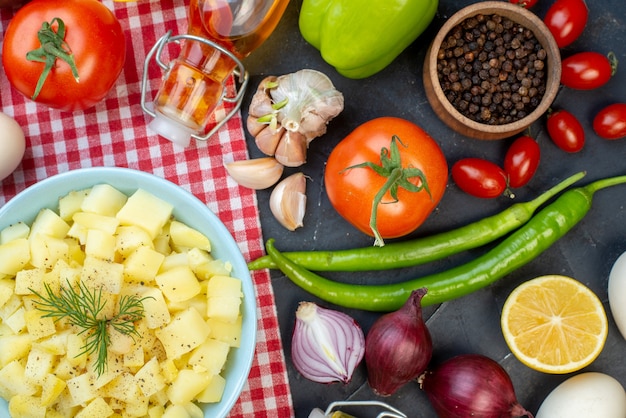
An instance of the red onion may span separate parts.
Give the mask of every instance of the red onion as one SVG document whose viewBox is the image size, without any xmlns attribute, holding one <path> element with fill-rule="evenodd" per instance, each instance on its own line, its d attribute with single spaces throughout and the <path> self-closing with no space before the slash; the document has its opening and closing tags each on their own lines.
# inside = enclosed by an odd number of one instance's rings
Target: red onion
<svg viewBox="0 0 626 418">
<path fill-rule="evenodd" d="M 474 354 L 468 354 L 454 357 L 444 362 L 432 371 L 426 371 L 420 378 L 420 384 L 440 418 L 463 418 L 470 417 L 479 418 L 528 417 L 533 418 L 532 414 L 523 408 L 517 401 L 512 382 L 508 374 L 497 362 L 485 356 Z"/>
<path fill-rule="evenodd" d="M 301 302 L 296 312 L 296 320 L 292 340 L 291 354 L 295 368 L 306 378 L 319 383 L 329 383 L 338 381 L 348 384 L 355 369 L 361 361 L 364 355 L 364 335 L 361 328 L 354 319 L 345 313 L 321 307 L 312 302 Z"/>
<path fill-rule="evenodd" d="M 365 361 L 367 368 L 369 385 L 377 395 L 388 396 L 392 394 L 403 385 L 416 378 L 425 370 L 431 358 L 433 349 L 431 337 L 422 317 L 421 300 L 428 290 L 424 288 L 413 291 L 400 310 L 382 315 L 373 325 L 366 337 Z"/>
</svg>

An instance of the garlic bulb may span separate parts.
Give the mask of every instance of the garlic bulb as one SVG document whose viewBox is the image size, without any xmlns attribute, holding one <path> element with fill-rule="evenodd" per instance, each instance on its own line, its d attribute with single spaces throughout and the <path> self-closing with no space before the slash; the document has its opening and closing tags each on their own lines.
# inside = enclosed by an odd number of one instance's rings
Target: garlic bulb
<svg viewBox="0 0 626 418">
<path fill-rule="evenodd" d="M 251 101 L 247 123 L 248 130 L 253 135 L 260 150 L 270 156 L 280 153 L 277 159 L 287 166 L 296 167 L 306 162 L 306 151 L 310 142 L 314 139 L 326 133 L 328 123 L 344 109 L 344 97 L 334 86 L 331 80 L 324 74 L 315 70 L 306 69 L 278 77 L 272 76 L 265 78 L 260 84 Z M 281 144 L 287 140 L 290 144 Z"/>
<path fill-rule="evenodd" d="M 292 231 L 299 227 L 303 226 L 303 220 L 306 208 L 306 179 L 303 173 L 295 173 L 281 181 L 273 190 L 270 196 L 270 209 L 275 218 L 287 229 Z"/>
<path fill-rule="evenodd" d="M 229 175 L 239 184 L 245 187 L 257 190 L 268 188 L 276 183 L 283 174 L 284 166 L 274 158 L 270 157 L 264 157 L 255 159 L 234 161 L 226 163 L 224 165 Z"/>
<path fill-rule="evenodd" d="M 363 331 L 353 318 L 342 312 L 320 307 L 312 302 L 301 302 L 296 312 L 296 320 L 292 338 L 291 354 L 295 368 L 306 378 L 319 383 L 329 383 L 339 381 L 345 383 L 349 383 L 355 369 L 363 358 L 365 351 L 365 341 Z"/>
</svg>

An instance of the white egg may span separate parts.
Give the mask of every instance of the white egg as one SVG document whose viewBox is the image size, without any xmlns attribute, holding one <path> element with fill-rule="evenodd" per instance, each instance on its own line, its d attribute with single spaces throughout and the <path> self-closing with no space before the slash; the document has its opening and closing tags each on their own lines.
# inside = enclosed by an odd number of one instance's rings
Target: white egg
<svg viewBox="0 0 626 418">
<path fill-rule="evenodd" d="M 534 418 L 626 418 L 626 392 L 620 382 L 607 374 L 595 372 L 586 372 L 574 376 L 566 380 L 558 386 L 548 395 L 539 408 Z"/>
<path fill-rule="evenodd" d="M 21 162 L 25 151 L 25 138 L 23 130 L 17 122 L 12 118 L 4 113 L 0 112 L 0 181 L 9 176 L 18 166 Z"/>
<path fill-rule="evenodd" d="M 624 252 L 615 262 L 609 275 L 608 286 L 608 295 L 611 312 L 617 326 L 624 338 L 626 338 L 626 252 Z"/>
</svg>

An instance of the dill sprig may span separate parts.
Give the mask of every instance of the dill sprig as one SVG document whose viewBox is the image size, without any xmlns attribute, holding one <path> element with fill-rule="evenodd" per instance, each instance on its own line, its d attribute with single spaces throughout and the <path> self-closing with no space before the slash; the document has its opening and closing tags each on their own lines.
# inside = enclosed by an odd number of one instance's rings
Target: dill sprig
<svg viewBox="0 0 626 418">
<path fill-rule="evenodd" d="M 53 318 L 55 322 L 66 317 L 70 324 L 74 325 L 81 329 L 78 335 L 86 334 L 83 350 L 77 356 L 96 353 L 96 362 L 95 367 L 98 377 L 106 371 L 108 353 L 107 348 L 110 342 L 110 337 L 106 327 L 110 326 L 122 334 L 129 335 L 133 338 L 140 335 L 135 328 L 134 323 L 142 318 L 144 314 L 143 300 L 151 297 L 141 298 L 135 295 L 125 295 L 120 297 L 118 313 L 113 318 L 98 318 L 106 305 L 106 299 L 102 299 L 102 288 L 90 290 L 84 283 L 79 282 L 78 289 L 73 288 L 68 281 L 67 286 L 61 288 L 59 294 L 55 294 L 48 283 L 43 283 L 47 295 L 42 295 L 31 289 L 29 290 L 41 299 L 35 301 L 37 309 L 46 314 L 42 316 Z"/>
</svg>

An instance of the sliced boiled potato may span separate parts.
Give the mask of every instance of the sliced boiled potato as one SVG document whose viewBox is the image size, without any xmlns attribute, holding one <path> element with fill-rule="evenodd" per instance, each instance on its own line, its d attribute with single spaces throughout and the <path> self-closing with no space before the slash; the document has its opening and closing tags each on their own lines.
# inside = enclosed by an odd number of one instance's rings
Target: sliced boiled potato
<svg viewBox="0 0 626 418">
<path fill-rule="evenodd" d="M 0 231 L 0 244 L 4 244 L 17 239 L 23 239 L 28 237 L 30 233 L 30 227 L 26 223 L 22 222 L 18 222 L 8 226 Z"/>
<path fill-rule="evenodd" d="M 81 203 L 80 209 L 85 212 L 100 214 L 106 216 L 115 216 L 124 205 L 129 197 L 109 184 L 99 184 L 92 187 Z"/>
<path fill-rule="evenodd" d="M 205 235 L 181 222 L 177 221 L 172 221 L 169 228 L 170 236 L 174 249 L 187 248 L 196 248 L 210 252 L 211 248 L 210 240 Z"/>
<path fill-rule="evenodd" d="M 142 189 L 138 189 L 134 194 L 130 196 L 123 207 L 117 212 L 116 216 L 122 225 L 135 225 L 141 227 L 148 232 L 153 239 L 157 237 L 161 232 L 163 227 L 170 219 L 173 209 L 172 205 Z"/>
</svg>

